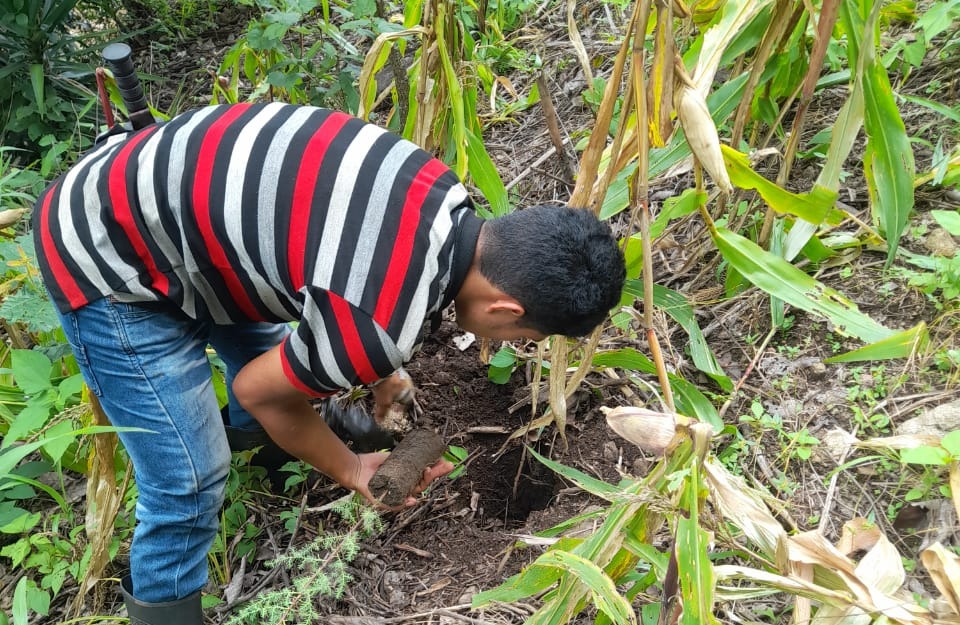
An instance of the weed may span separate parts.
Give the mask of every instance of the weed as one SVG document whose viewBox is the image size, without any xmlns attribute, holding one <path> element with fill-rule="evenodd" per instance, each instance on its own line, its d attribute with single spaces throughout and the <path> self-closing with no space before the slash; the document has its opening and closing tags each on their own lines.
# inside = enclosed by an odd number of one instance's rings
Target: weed
<svg viewBox="0 0 960 625">
<path fill-rule="evenodd" d="M 511 347 L 502 347 L 490 360 L 488 372 L 488 379 L 496 384 L 506 384 L 511 376 L 518 366 L 518 359 L 516 350 Z"/>
<path fill-rule="evenodd" d="M 811 457 L 813 448 L 819 444 L 819 440 L 810 434 L 806 428 L 796 431 L 789 430 L 785 427 L 781 418 L 766 411 L 759 399 L 754 399 L 750 407 L 750 414 L 740 416 L 740 422 L 752 425 L 763 431 L 773 432 L 781 449 L 780 458 L 786 465 L 791 457 L 806 461 Z M 783 489 L 792 490 L 784 477 L 784 482 L 779 486 Z"/>
<path fill-rule="evenodd" d="M 279 588 L 263 594 L 239 609 L 229 620 L 230 624 L 267 622 L 277 624 L 319 622 L 320 618 L 316 607 L 322 599 L 341 597 L 351 579 L 347 566 L 359 555 L 361 539 L 382 531 L 382 520 L 376 511 L 359 503 L 355 498 L 342 502 L 334 509 L 350 527 L 343 533 L 330 532 L 324 533 L 308 544 L 294 548 L 274 560 L 270 566 L 282 566 L 296 575 L 289 586 Z"/>
<path fill-rule="evenodd" d="M 466 472 L 466 467 L 465 463 L 469 455 L 466 449 L 458 446 L 450 445 L 444 455 L 444 459 L 453 463 L 455 467 L 448 477 L 451 481 L 458 478 Z"/>
<path fill-rule="evenodd" d="M 920 483 L 912 487 L 904 497 L 906 501 L 914 501 L 926 499 L 935 493 L 943 497 L 951 497 L 950 485 L 944 481 L 943 469 L 960 463 L 960 429 L 945 434 L 938 445 L 924 445 L 900 450 L 899 454 L 901 463 L 922 467 L 920 478 Z"/>
<path fill-rule="evenodd" d="M 229 563 L 233 557 L 240 558 L 244 556 L 252 558 L 256 548 L 256 540 L 262 532 L 257 524 L 251 523 L 247 509 L 251 502 L 253 492 L 260 489 L 267 470 L 250 463 L 257 450 L 249 450 L 233 454 L 225 488 L 224 506 L 222 510 L 219 531 L 208 554 L 208 560 L 211 576 L 221 584 L 228 583 Z"/>
<path fill-rule="evenodd" d="M 874 411 L 880 401 L 887 397 L 890 390 L 891 382 L 886 376 L 886 369 L 884 365 L 875 365 L 868 368 L 864 367 L 855 367 L 848 370 L 853 382 L 847 389 L 847 399 L 850 403 L 850 407 L 855 422 L 861 431 L 876 434 L 884 433 L 889 430 L 890 422 L 889 416 L 881 411 Z"/>
</svg>

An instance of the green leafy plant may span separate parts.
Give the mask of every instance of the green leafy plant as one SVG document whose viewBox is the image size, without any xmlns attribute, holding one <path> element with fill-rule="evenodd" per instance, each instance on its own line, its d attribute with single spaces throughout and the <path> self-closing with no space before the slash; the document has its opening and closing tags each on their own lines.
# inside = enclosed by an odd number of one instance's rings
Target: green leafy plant
<svg viewBox="0 0 960 625">
<path fill-rule="evenodd" d="M 229 583 L 230 562 L 232 557 L 253 557 L 256 550 L 257 539 L 263 531 L 257 524 L 249 523 L 248 507 L 253 504 L 253 493 L 262 489 L 262 482 L 267 476 L 264 468 L 251 463 L 258 449 L 240 451 L 232 455 L 230 469 L 226 480 L 224 503 L 221 513 L 219 530 L 208 554 L 208 563 L 212 576 L 222 584 Z"/>
<path fill-rule="evenodd" d="M 260 14 L 250 21 L 244 34 L 226 54 L 218 72 L 225 79 L 214 84 L 214 104 L 221 99 L 227 102 L 265 99 L 323 106 L 355 112 L 359 98 L 353 84 L 359 72 L 362 58 L 355 42 L 373 38 L 378 32 L 390 32 L 398 28 L 376 15 L 376 3 L 371 1 L 342 5 L 314 0 L 237 0 L 238 4 L 257 8 Z M 252 88 L 245 95 L 241 95 L 241 81 L 244 77 Z"/>
<path fill-rule="evenodd" d="M 912 488 L 904 497 L 908 501 L 913 501 L 925 498 L 934 490 L 938 491 L 941 496 L 951 497 L 951 487 L 943 481 L 942 469 L 947 469 L 953 474 L 960 478 L 960 429 L 945 434 L 937 445 L 921 445 L 899 450 L 900 461 L 905 464 L 920 466 L 924 468 L 921 478 L 921 484 Z"/>
<path fill-rule="evenodd" d="M 932 256 L 922 255 L 904 251 L 902 255 L 907 263 L 922 271 L 908 268 L 899 268 L 898 272 L 907 278 L 910 285 L 918 287 L 929 296 L 940 295 L 933 299 L 939 309 L 952 308 L 960 298 L 960 255 L 946 256 L 936 255 Z M 952 236 L 960 237 L 960 211 L 934 210 L 930 213 L 940 226 Z"/>
<path fill-rule="evenodd" d="M 794 431 L 787 428 L 780 417 L 767 412 L 759 400 L 754 399 L 750 407 L 750 414 L 740 416 L 739 422 L 754 425 L 762 431 L 770 431 L 774 433 L 778 444 L 782 450 L 780 456 L 784 461 L 794 458 L 801 460 L 809 460 L 815 447 L 819 444 L 819 440 L 810 434 L 807 428 L 803 428 L 798 431 Z"/>
<path fill-rule="evenodd" d="M 466 472 L 467 468 L 465 463 L 469 455 L 465 448 L 453 445 L 450 445 L 443 455 L 443 458 L 453 463 L 455 467 L 448 476 L 448 479 L 452 481 L 460 477 Z"/>
<path fill-rule="evenodd" d="M 32 575 L 23 575 L 14 592 L 14 623 L 26 625 L 29 612 L 46 615 L 51 601 L 61 590 L 67 574 L 78 580 L 83 579 L 90 555 L 89 545 L 81 547 L 82 525 L 74 526 L 72 516 L 72 510 L 66 503 L 64 497 L 51 487 L 33 478 L 49 470 L 49 464 L 20 463 L 32 454 L 46 450 L 66 450 L 75 439 L 91 435 L 124 431 L 143 431 L 136 428 L 121 428 L 94 426 L 55 432 L 49 430 L 36 440 L 17 445 L 5 444 L 0 448 L 0 518 L 3 524 L 0 530 L 7 534 L 22 534 L 21 538 L 7 543 L 0 551 L 0 556 L 10 561 L 12 566 L 33 572 L 41 579 L 38 585 Z M 33 499 L 36 495 L 25 497 L 28 489 L 36 489 L 45 493 L 59 504 L 60 511 L 49 516 L 42 532 L 30 532 L 41 520 L 41 514 L 19 508 L 16 502 Z M 119 539 L 113 544 L 113 554 L 119 546 Z M 75 451 L 74 456 L 83 456 Z"/>
<path fill-rule="evenodd" d="M 230 624 L 267 622 L 277 624 L 319 622 L 318 604 L 324 599 L 341 597 L 351 579 L 348 566 L 360 552 L 360 540 L 382 531 L 382 520 L 375 510 L 351 498 L 342 501 L 334 508 L 348 528 L 342 532 L 326 531 L 306 545 L 293 548 L 273 561 L 270 566 L 284 566 L 291 572 L 291 584 L 264 593 L 238 609 L 229 619 Z"/>
<path fill-rule="evenodd" d="M 29 207 L 35 200 L 45 183 L 42 175 L 31 169 L 24 169 L 15 165 L 14 155 L 22 151 L 10 146 L 0 146 L 0 209 L 7 210 L 16 210 Z"/>
<path fill-rule="evenodd" d="M 56 171 L 64 153 L 86 148 L 95 133 L 93 108 L 96 101 L 90 88 L 83 85 L 79 80 L 92 77 L 93 67 L 87 62 L 113 33 L 106 30 L 81 34 L 72 25 L 79 0 L 52 2 L 46 0 L 1 0 L 0 13 L 5 16 L 0 22 L 0 95 L 0 139 L 4 145 L 21 148 L 31 155 L 27 160 L 50 154 L 46 165 L 47 171 Z M 89 5 L 85 9 L 95 11 L 97 5 Z"/>
<path fill-rule="evenodd" d="M 41 344 L 64 344 L 53 336 L 60 325 L 52 305 L 41 284 L 39 270 L 36 265 L 36 257 L 33 238 L 30 234 L 17 236 L 13 241 L 0 241 L 0 292 L 3 296 L 3 300 L 0 304 L 0 319 L 9 324 L 20 324 L 29 332 L 38 337 Z M 19 345 L 16 332 L 8 332 L 15 345 Z"/>
<path fill-rule="evenodd" d="M 490 360 L 488 371 L 488 379 L 497 384 L 506 384 L 515 370 L 517 369 L 519 363 L 516 350 L 512 347 L 507 346 L 501 348 Z"/>
</svg>

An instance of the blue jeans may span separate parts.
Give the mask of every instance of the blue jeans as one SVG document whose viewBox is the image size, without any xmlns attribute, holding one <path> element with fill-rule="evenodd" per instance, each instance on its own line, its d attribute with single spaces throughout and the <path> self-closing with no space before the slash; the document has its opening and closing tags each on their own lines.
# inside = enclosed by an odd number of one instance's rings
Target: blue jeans
<svg viewBox="0 0 960 625">
<path fill-rule="evenodd" d="M 226 365 L 231 424 L 242 429 L 256 429 L 260 425 L 236 403 L 230 387 L 234 376 L 247 362 L 281 342 L 289 326 L 264 323 L 221 325 L 191 319 L 176 311 L 165 311 L 102 299 L 73 312 L 60 315 L 64 330 L 86 381 L 113 425 L 144 428 L 151 433 L 120 433 L 120 437 L 134 465 L 139 494 L 136 509 L 137 522 L 130 555 L 134 597 L 153 604 L 185 598 L 200 589 L 207 581 L 207 553 L 217 532 L 226 479 L 230 464 L 230 451 L 214 390 L 206 347 L 212 345 Z"/>
</svg>

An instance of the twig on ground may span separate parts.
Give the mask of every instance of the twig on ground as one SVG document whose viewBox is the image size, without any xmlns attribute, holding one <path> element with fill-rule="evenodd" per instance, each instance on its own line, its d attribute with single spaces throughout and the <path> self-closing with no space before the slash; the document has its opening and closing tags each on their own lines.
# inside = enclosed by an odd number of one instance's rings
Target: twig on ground
<svg viewBox="0 0 960 625">
<path fill-rule="evenodd" d="M 540 166 L 556 153 L 557 149 L 553 146 L 549 146 L 551 147 L 535 161 L 525 169 L 512 180 L 505 185 L 505 189 L 509 191 L 527 176 L 534 171 L 534 169 Z M 563 141 L 564 146 L 571 141 L 566 137 Z"/>
<path fill-rule="evenodd" d="M 550 138 L 558 156 L 566 178 L 563 182 L 572 186 L 574 178 L 574 169 L 570 162 L 564 149 L 564 144 L 561 136 L 558 116 L 554 106 L 549 86 L 542 71 L 538 75 L 536 81 L 540 91 L 541 103 Z"/>
<path fill-rule="evenodd" d="M 230 610 L 237 605 L 244 603 L 256 597 L 276 576 L 280 574 L 282 567 L 276 566 L 262 578 L 246 593 L 238 597 L 232 602 L 229 601 L 214 608 L 218 613 L 222 614 Z M 297 537 L 298 531 L 301 526 L 301 520 L 305 511 L 308 493 L 305 492 L 302 498 L 296 523 L 293 529 L 286 551 L 289 552 L 292 548 Z"/>
<path fill-rule="evenodd" d="M 825 534 L 827 521 L 832 507 L 840 471 L 835 469 L 832 473 L 823 505 L 817 530 L 821 535 Z M 849 453 L 853 446 L 849 444 L 843 451 L 837 461 L 838 468 L 843 465 Z M 850 435 L 856 438 L 858 427 L 859 426 L 855 425 Z"/>
</svg>

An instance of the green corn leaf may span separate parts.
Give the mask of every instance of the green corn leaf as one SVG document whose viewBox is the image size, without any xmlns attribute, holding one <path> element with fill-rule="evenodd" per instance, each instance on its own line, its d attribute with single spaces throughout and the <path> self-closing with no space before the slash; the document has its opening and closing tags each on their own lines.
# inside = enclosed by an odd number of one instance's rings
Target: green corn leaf
<svg viewBox="0 0 960 625">
<path fill-rule="evenodd" d="M 711 424 L 718 433 L 723 427 L 723 422 L 713 404 L 696 386 L 678 375 L 668 373 L 668 378 L 676 396 L 677 410 L 682 414 L 694 417 L 701 421 Z M 597 367 L 615 367 L 642 372 L 653 375 L 657 374 L 656 367 L 650 359 L 632 347 L 603 352 L 596 354 L 593 359 L 593 365 Z"/>
<path fill-rule="evenodd" d="M 678 196 L 672 197 L 664 201 L 650 228 L 650 240 L 655 240 L 665 231 L 670 222 L 697 211 L 699 207 L 706 204 L 707 196 L 704 192 L 698 192 L 692 188 L 686 190 Z M 627 267 L 627 276 L 634 279 L 640 275 L 642 268 L 642 235 L 638 233 L 630 237 L 624 245 L 624 254 Z"/>
<path fill-rule="evenodd" d="M 903 121 L 897 108 L 887 72 L 876 55 L 876 43 L 879 39 L 879 26 L 878 17 L 881 3 L 873 3 L 866 0 L 846 0 L 841 6 L 841 19 L 849 39 L 848 43 L 851 61 L 856 60 L 858 75 L 862 70 L 862 80 L 864 108 L 864 126 L 867 137 L 867 143 L 864 155 L 864 169 L 873 216 L 888 243 L 887 266 L 894 260 L 902 234 L 914 204 L 913 184 L 915 173 L 914 157 Z"/>
<path fill-rule="evenodd" d="M 764 291 L 800 309 L 825 317 L 833 323 L 835 331 L 844 336 L 852 336 L 868 342 L 876 342 L 894 335 L 893 331 L 860 312 L 855 304 L 837 291 L 822 284 L 781 258 L 764 250 L 751 241 L 724 228 L 718 228 L 711 233 L 715 243 L 725 259 L 749 281 Z"/>
<path fill-rule="evenodd" d="M 589 560 L 568 552 L 556 550 L 546 553 L 536 560 L 538 564 L 556 567 L 573 574 L 589 588 L 594 602 L 599 610 L 605 614 L 615 623 L 637 623 L 636 615 L 628 602 L 619 593 L 613 581 L 606 575 L 602 569 Z"/>
<path fill-rule="evenodd" d="M 91 426 L 54 437 L 50 437 L 29 443 L 4 449 L 0 453 L 0 478 L 6 477 L 22 459 L 48 443 L 55 438 L 64 437 L 76 437 L 84 435 L 111 432 L 151 432 L 141 428 L 122 428 L 111 426 Z"/>
<path fill-rule="evenodd" d="M 5 476 L 9 481 L 0 483 L 0 490 L 7 490 L 11 487 L 17 484 L 24 484 L 36 489 L 44 492 L 49 496 L 65 511 L 69 511 L 67 503 L 61 494 L 48 485 L 33 479 L 14 474 L 9 474 Z"/>
<path fill-rule="evenodd" d="M 699 522 L 700 468 L 699 464 L 694 457 L 686 488 L 685 497 L 688 502 L 687 508 L 688 516 L 682 516 L 677 519 L 676 542 L 676 551 L 681 594 L 683 601 L 683 612 L 681 620 L 682 625 L 700 625 L 714 623 L 713 607 L 715 583 L 713 568 L 707 553 L 707 546 L 710 541 L 710 534 L 701 528 Z"/>
<path fill-rule="evenodd" d="M 677 532 L 677 542 L 678 562 L 684 563 L 679 566 L 679 573 L 684 608 L 681 623 L 688 625 L 700 625 L 716 622 L 712 612 L 714 583 L 713 569 L 708 557 L 706 547 L 709 541 L 709 534 L 703 530 L 691 519 L 680 517 L 678 521 Z"/>
<path fill-rule="evenodd" d="M 734 185 L 744 189 L 755 189 L 769 206 L 779 213 L 794 215 L 812 224 L 820 224 L 830 216 L 838 193 L 817 185 L 808 193 L 792 193 L 769 181 L 752 169 L 747 155 L 725 145 L 721 145 L 725 165 Z M 834 214 L 839 217 L 839 213 Z"/>
<path fill-rule="evenodd" d="M 473 132 L 466 129 L 467 145 L 466 151 L 468 162 L 468 171 L 473 181 L 489 203 L 494 217 L 502 216 L 512 211 L 507 191 L 503 182 L 481 139 Z"/>
<path fill-rule="evenodd" d="M 888 337 L 852 351 L 825 359 L 827 363 L 867 361 L 904 358 L 924 348 L 929 342 L 928 330 L 925 323 L 922 322 L 910 329 L 895 333 Z"/>
<path fill-rule="evenodd" d="M 905 101 L 925 107 L 957 123 L 960 123 L 960 109 L 954 107 L 950 107 L 936 101 L 917 96 L 902 94 L 896 94 Z"/>
<path fill-rule="evenodd" d="M 720 366 L 708 345 L 696 320 L 692 306 L 682 294 L 662 286 L 655 284 L 653 290 L 654 304 L 660 309 L 664 311 L 680 325 L 686 332 L 690 340 L 689 344 L 691 357 L 696 367 L 716 381 L 723 390 L 729 393 L 733 388 L 733 383 Z M 641 280 L 628 280 L 625 285 L 624 291 L 638 298 L 643 298 L 643 286 Z"/>
<path fill-rule="evenodd" d="M 615 501 L 623 496 L 622 490 L 603 481 L 592 477 L 578 470 L 554 461 L 539 454 L 533 449 L 528 447 L 528 451 L 540 462 L 558 474 L 573 482 L 584 491 L 610 501 Z"/>
<path fill-rule="evenodd" d="M 563 572 L 555 567 L 541 566 L 535 563 L 523 569 L 520 573 L 509 578 L 500 586 L 474 595 L 471 604 L 473 609 L 477 609 L 495 602 L 512 603 L 542 592 L 556 583 Z"/>
<path fill-rule="evenodd" d="M 593 521 L 599 517 L 604 516 L 604 511 L 600 509 L 595 509 L 568 518 L 553 526 L 547 529 L 536 532 L 535 536 L 549 538 L 558 536 L 579 525 L 587 521 Z"/>
<path fill-rule="evenodd" d="M 467 128 L 464 110 L 464 95 L 456 72 L 453 66 L 447 44 L 447 39 L 443 30 L 446 22 L 446 4 L 440 3 L 437 8 L 437 14 L 434 25 L 437 32 L 436 37 L 437 49 L 439 53 L 445 81 L 447 86 L 449 101 L 453 122 L 451 131 L 456 153 L 456 160 L 452 168 L 460 179 L 466 178 L 468 159 L 466 151 L 467 139 Z"/>
</svg>

